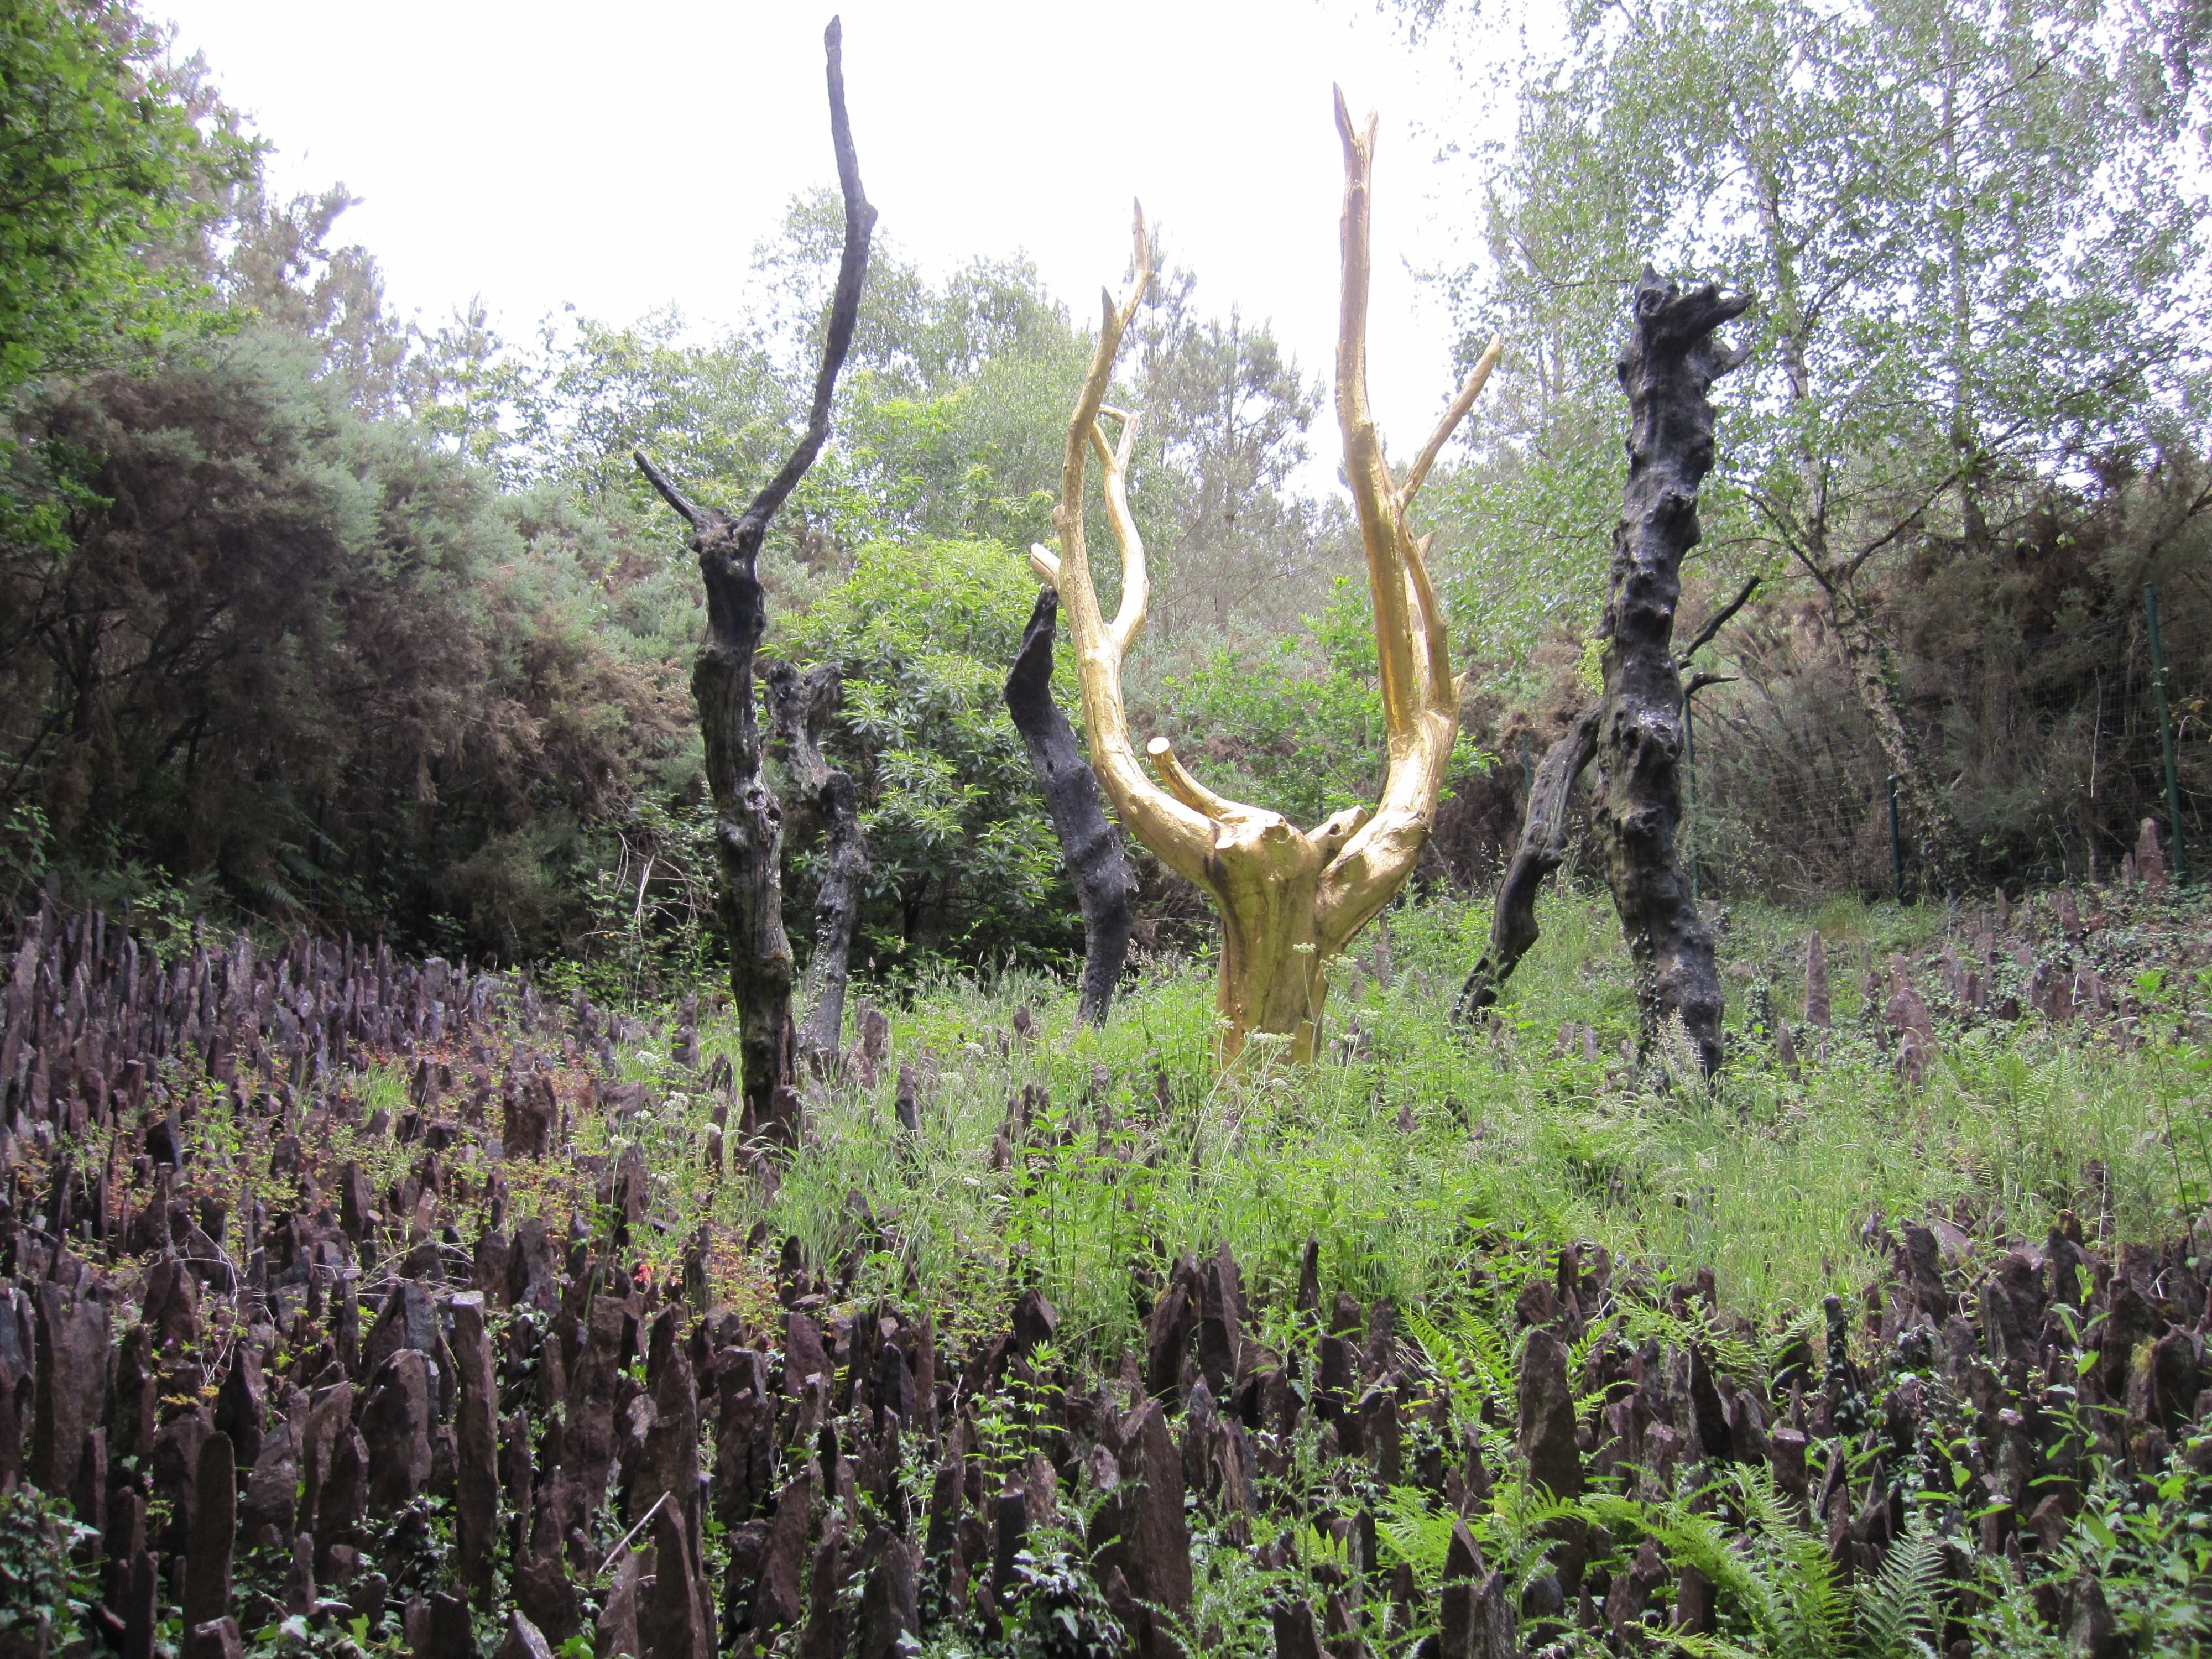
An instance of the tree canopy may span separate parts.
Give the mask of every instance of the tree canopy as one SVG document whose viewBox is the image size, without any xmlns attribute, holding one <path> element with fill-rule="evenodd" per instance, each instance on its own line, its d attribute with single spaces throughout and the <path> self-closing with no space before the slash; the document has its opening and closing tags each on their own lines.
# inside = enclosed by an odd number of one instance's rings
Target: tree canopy
<svg viewBox="0 0 2212 1659">
<path fill-rule="evenodd" d="M 221 213 L 224 192 L 252 173 L 254 149 L 208 88 L 198 64 L 169 62 L 165 36 L 125 0 L 38 0 L 0 10 L 0 393 L 49 368 L 108 361 L 181 318 L 194 293 L 196 274 L 185 246 Z"/>
<path fill-rule="evenodd" d="M 1509 354 L 1475 423 L 1428 484 L 1457 662 L 1476 667 L 1425 880 L 1483 881 L 1513 836 L 1525 739 L 1541 750 L 1587 704 L 1619 483 L 1620 295 L 1644 264 L 1756 291 L 1748 362 L 1723 382 L 1705 545 L 1685 571 L 1692 622 L 1758 574 L 1758 596 L 1705 652 L 1697 712 L 1707 878 L 1764 891 L 1887 882 L 1887 848 L 1864 839 L 1889 772 L 1907 772 L 1978 878 L 2117 855 L 2159 784 L 2113 710 L 2142 692 L 2140 589 L 2157 580 L 2185 678 L 2212 601 L 2191 579 L 2206 546 L 2203 116 L 2195 15 L 2044 0 L 1639 0 L 1570 7 L 1555 46 L 1521 66 L 1510 142 L 1482 160 L 1447 283 L 1470 342 L 1502 327 Z M 128 3 L 13 7 L 0 71 L 0 376 L 8 381 L 0 552 L 0 884 L 43 883 L 109 902 L 319 917 L 419 946 L 519 957 L 599 953 L 642 975 L 715 950 L 699 744 L 679 684 L 702 620 L 678 525 L 629 462 L 642 446 L 703 498 L 760 477 L 805 403 L 839 239 L 835 194 L 801 194 L 760 238 L 737 324 L 714 336 L 676 314 L 554 317 L 502 338 L 481 298 L 435 321 L 394 314 L 374 257 L 345 241 L 343 186 L 278 200 L 261 176 L 258 143 Z M 848 690 L 825 742 L 860 784 L 874 858 L 858 953 L 878 969 L 1073 957 L 1075 912 L 998 690 L 1034 593 L 1016 550 L 1050 537 L 1063 428 L 1091 336 L 1024 257 L 1000 248 L 928 270 L 881 240 L 829 444 L 763 553 L 773 657 L 841 667 Z M 1308 823 L 1372 794 L 1380 695 L 1349 513 L 1302 487 L 1324 386 L 1272 330 L 1161 250 L 1111 398 L 1141 414 L 1129 483 L 1153 564 L 1152 617 L 1126 676 L 1133 726 L 1167 735 L 1221 787 Z M 1497 15 L 1447 3 L 1401 8 L 1414 52 L 1496 49 Z M 1151 865 L 1139 939 L 1188 899 Z M 804 823 L 790 843 L 792 891 L 804 899 L 818 853 Z M 2187 802 L 2212 787 L 2185 730 L 2178 763 Z M 1856 849 L 1824 862 L 1804 850 L 1831 832 Z"/>
</svg>

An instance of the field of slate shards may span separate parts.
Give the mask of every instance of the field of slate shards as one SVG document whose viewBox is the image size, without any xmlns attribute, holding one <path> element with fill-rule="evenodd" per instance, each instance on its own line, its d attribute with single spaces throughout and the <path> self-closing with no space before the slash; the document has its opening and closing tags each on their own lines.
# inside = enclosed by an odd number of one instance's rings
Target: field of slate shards
<svg viewBox="0 0 2212 1659">
<path fill-rule="evenodd" d="M 1719 1310 L 1711 1274 L 1499 1241 L 1475 1261 L 1456 1326 L 1325 1287 L 1314 1252 L 1279 1283 L 1248 1275 L 1224 1245 L 1139 1265 L 1156 1291 L 1141 1351 L 1084 1365 L 1054 1343 L 1054 1310 L 1036 1289 L 1009 1295 L 997 1319 L 896 1300 L 855 1302 L 843 1271 L 768 1234 L 687 1240 L 680 1265 L 656 1275 L 629 1235 L 651 1223 L 643 1162 L 566 1153 L 574 1115 L 624 1108 L 595 1061 L 608 1018 L 583 1000 L 546 1006 L 526 983 L 303 936 L 271 957 L 243 939 L 157 959 L 94 914 L 27 921 L 0 980 L 0 1652 L 276 1653 L 776 1655 L 1270 1653 L 1292 1659 L 1660 1651 L 1663 1628 L 1747 1640 L 1742 1585 L 1701 1568 L 1686 1539 L 1701 1525 L 1747 1562 L 1809 1547 L 1843 1586 L 1876 1584 L 1908 1545 L 1929 1562 L 1933 1644 L 1960 1654 L 2006 1573 L 2047 1630 L 2093 1655 L 2130 1650 L 2097 1569 L 2069 1544 L 2082 1511 L 2201 1474 L 2208 1270 L 2194 1238 L 2107 1250 L 2070 1218 L 2040 1243 L 1975 1258 L 1946 1224 L 1871 1224 L 1891 1270 L 1865 1300 L 1764 1334 Z M 366 1111 L 352 1088 L 371 1057 L 412 1068 L 404 1109 Z M 739 1141 L 730 1161 L 805 1155 Z"/>
</svg>

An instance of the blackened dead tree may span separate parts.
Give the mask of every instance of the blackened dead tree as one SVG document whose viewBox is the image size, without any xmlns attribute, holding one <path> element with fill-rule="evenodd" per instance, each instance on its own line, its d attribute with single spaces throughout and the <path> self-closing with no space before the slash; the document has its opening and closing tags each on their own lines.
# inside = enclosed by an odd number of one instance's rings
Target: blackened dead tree
<svg viewBox="0 0 2212 1659">
<path fill-rule="evenodd" d="M 1041 592 L 1004 688 L 1005 702 L 1025 744 L 1077 893 L 1085 930 L 1085 963 L 1078 1017 L 1085 1024 L 1103 1025 L 1127 955 L 1133 923 L 1132 903 L 1138 887 L 1115 825 L 1106 815 L 1096 776 L 1083 756 L 1070 723 L 1053 696 L 1050 685 L 1059 599 L 1055 588 Z"/>
<path fill-rule="evenodd" d="M 1681 816 L 1680 757 L 1683 742 L 1683 666 L 1752 596 L 1751 581 L 1679 657 L 1672 642 L 1683 556 L 1698 543 L 1698 490 L 1714 459 L 1711 384 L 1743 360 L 1713 339 L 1713 331 L 1748 307 L 1749 295 L 1723 295 L 1710 283 L 1686 293 L 1646 268 L 1632 295 L 1631 340 L 1619 370 L 1630 404 L 1629 471 L 1602 623 L 1604 695 L 1548 752 L 1532 789 L 1525 834 L 1501 891 L 1489 948 L 1462 989 L 1455 1016 L 1467 1021 L 1495 1002 L 1499 987 L 1537 936 L 1533 907 L 1537 887 L 1563 858 L 1569 799 L 1577 774 L 1595 759 L 1596 838 L 1637 974 L 1640 1051 L 1649 1055 L 1667 1018 L 1680 1019 L 1708 1075 L 1719 1066 L 1721 1001 L 1711 934 L 1700 918 L 1674 844 Z"/>
<path fill-rule="evenodd" d="M 792 1014 L 793 955 L 781 912 L 781 808 L 765 774 L 754 678 L 754 659 L 766 620 L 757 559 L 769 524 L 817 456 L 826 439 L 835 383 L 851 343 L 876 215 L 863 192 L 845 106 L 839 22 L 834 18 L 824 34 L 831 126 L 846 221 L 842 253 L 807 427 L 783 465 L 736 518 L 694 504 L 641 453 L 634 458 L 646 478 L 693 529 L 690 544 L 700 562 L 708 595 L 708 632 L 695 663 L 693 681 L 715 816 L 720 882 L 718 909 L 730 952 L 732 988 L 738 1014 L 745 1126 L 789 1140 L 796 1132 L 796 1097 L 793 1089 L 798 1037 Z"/>
<path fill-rule="evenodd" d="M 842 677 L 836 665 L 823 665 L 803 672 L 787 663 L 774 663 L 765 670 L 770 724 L 778 757 L 783 762 L 799 804 L 820 820 L 824 836 L 821 879 L 814 905 L 813 948 L 801 988 L 809 1014 L 798 1031 L 798 1053 L 808 1064 L 823 1067 L 835 1060 L 840 1047 L 852 935 L 869 866 L 854 785 L 849 775 L 829 765 L 820 746 L 823 724 L 842 700 Z"/>
<path fill-rule="evenodd" d="M 1504 984 L 1539 937 L 1534 903 L 1541 884 L 1565 860 L 1574 786 L 1596 751 L 1598 731 L 1607 705 L 1603 698 L 1583 709 L 1534 772 L 1526 811 L 1523 836 L 1500 887 L 1489 945 L 1463 986 L 1453 1009 L 1455 1024 L 1470 1024 L 1497 1002 Z M 1762 579 L 1755 574 L 1704 625 L 1694 639 L 1676 655 L 1677 670 L 1687 670 L 1693 658 L 1751 599 Z M 1727 677 L 1700 674 L 1690 680 L 1684 699 L 1705 684 L 1723 683 Z"/>
<path fill-rule="evenodd" d="M 1703 923 L 1674 844 L 1681 815 L 1682 680 L 1671 641 L 1683 558 L 1700 540 L 1697 493 L 1715 458 L 1711 385 L 1743 360 L 1713 337 L 1713 331 L 1747 308 L 1749 295 L 1724 295 L 1711 283 L 1686 292 L 1646 268 L 1633 293 L 1631 341 L 1619 371 L 1630 404 L 1629 469 L 1622 519 L 1616 529 L 1608 603 L 1601 626 L 1605 701 L 1595 757 L 1596 836 L 1637 975 L 1640 1051 L 1649 1054 L 1666 1018 L 1680 1018 L 1708 1075 L 1720 1064 L 1722 1001 L 1711 930 Z"/>
<path fill-rule="evenodd" d="M 1498 895 L 1489 946 L 1466 981 L 1454 1008 L 1455 1022 L 1468 1024 L 1496 1003 L 1504 984 L 1539 936 L 1534 906 L 1540 884 L 1564 861 L 1573 786 L 1594 754 L 1603 702 L 1587 708 L 1548 751 L 1533 775 L 1522 836 Z"/>
</svg>

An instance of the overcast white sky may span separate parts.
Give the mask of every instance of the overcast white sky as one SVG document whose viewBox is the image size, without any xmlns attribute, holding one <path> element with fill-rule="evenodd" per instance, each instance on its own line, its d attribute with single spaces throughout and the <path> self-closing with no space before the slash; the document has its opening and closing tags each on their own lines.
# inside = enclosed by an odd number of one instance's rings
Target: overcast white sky
<svg viewBox="0 0 2212 1659">
<path fill-rule="evenodd" d="M 1203 307 L 1270 319 L 1309 375 L 1333 374 L 1341 161 L 1330 115 L 1330 83 L 1340 81 L 1354 112 L 1378 109 L 1372 392 L 1394 453 L 1418 446 L 1450 392 L 1449 325 L 1441 304 L 1407 270 L 1440 264 L 1479 238 L 1467 166 L 1436 161 L 1442 141 L 1487 119 L 1433 52 L 1418 58 L 1369 0 L 1133 0 L 1091 6 L 1016 0 L 842 0 L 848 97 L 865 182 L 885 234 L 933 275 L 975 253 L 1024 251 L 1080 317 L 1125 267 L 1129 200 L 1139 197 L 1176 260 L 1198 272 Z M 366 200 L 341 226 L 379 258 L 397 306 L 434 320 L 478 294 L 511 339 L 563 303 L 617 321 L 672 301 L 703 328 L 735 318 L 752 244 L 772 231 L 793 191 L 833 181 L 820 40 L 831 5 L 672 0 L 637 9 L 556 0 L 390 0 L 374 7 L 262 0 L 152 0 L 277 149 L 271 173 L 285 192 L 342 181 Z M 1334 422 L 1315 431 L 1318 477 L 1334 476 Z"/>
</svg>

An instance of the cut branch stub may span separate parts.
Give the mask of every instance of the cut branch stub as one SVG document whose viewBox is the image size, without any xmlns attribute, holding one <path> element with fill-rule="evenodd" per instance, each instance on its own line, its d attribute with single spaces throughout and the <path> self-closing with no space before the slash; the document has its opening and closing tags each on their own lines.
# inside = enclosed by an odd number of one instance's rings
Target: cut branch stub
<svg viewBox="0 0 2212 1659">
<path fill-rule="evenodd" d="M 1149 590 L 1143 541 L 1129 510 L 1127 476 L 1137 419 L 1105 404 L 1118 346 L 1151 278 L 1150 248 L 1140 208 L 1134 221 L 1133 282 L 1120 302 L 1105 295 L 1098 340 L 1068 428 L 1060 504 L 1054 510 L 1061 552 L 1033 548 L 1032 568 L 1057 589 L 1077 650 L 1092 762 L 1123 823 L 1163 861 L 1205 890 L 1224 921 L 1218 995 L 1224 1061 L 1235 1059 L 1255 1032 L 1286 1038 L 1293 1059 L 1313 1057 L 1327 987 L 1326 966 L 1401 887 L 1427 841 L 1458 726 L 1461 684 L 1450 669 L 1446 621 L 1425 564 L 1428 542 L 1407 528 L 1407 510 L 1441 450 L 1468 413 L 1495 366 L 1501 347 L 1493 339 L 1400 484 L 1393 482 L 1366 396 L 1366 324 L 1370 269 L 1370 201 L 1375 118 L 1355 131 L 1340 92 L 1335 106 L 1346 167 L 1337 410 L 1370 578 L 1389 768 L 1377 807 L 1348 809 L 1307 831 L 1275 812 L 1226 800 L 1194 779 L 1164 738 L 1147 745 L 1157 781 L 1139 763 L 1129 732 L 1121 683 L 1122 663 L 1143 620 Z M 1094 453 L 1103 471 L 1107 515 L 1122 561 L 1121 608 L 1110 623 L 1103 617 L 1092 581 L 1083 509 L 1086 467 Z"/>
</svg>

